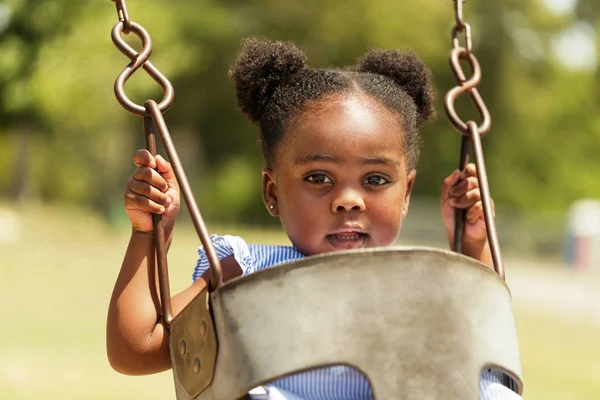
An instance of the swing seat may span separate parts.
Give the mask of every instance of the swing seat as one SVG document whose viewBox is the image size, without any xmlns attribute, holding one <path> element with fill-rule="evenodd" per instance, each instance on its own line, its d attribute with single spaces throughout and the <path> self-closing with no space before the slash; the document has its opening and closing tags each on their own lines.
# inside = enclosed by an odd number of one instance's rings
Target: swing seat
<svg viewBox="0 0 600 400">
<path fill-rule="evenodd" d="M 511 294 L 505 282 L 487 266 L 470 258 L 449 251 L 416 247 L 394 247 L 338 252 L 314 256 L 235 279 L 209 294 L 205 290 L 172 321 L 170 343 L 177 399 L 224 400 L 243 399 L 251 389 L 285 376 L 311 369 L 335 365 L 346 365 L 356 368 L 368 378 L 377 400 L 412 400 L 433 399 L 478 400 L 480 375 L 487 367 L 503 373 L 515 384 L 518 394 L 523 390 L 516 332 L 511 307 Z"/>
</svg>

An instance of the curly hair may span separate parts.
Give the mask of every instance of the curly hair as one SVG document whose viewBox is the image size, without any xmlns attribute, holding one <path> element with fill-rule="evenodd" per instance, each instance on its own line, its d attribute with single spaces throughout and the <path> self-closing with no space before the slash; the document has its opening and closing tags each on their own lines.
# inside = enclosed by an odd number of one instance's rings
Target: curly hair
<svg viewBox="0 0 600 400">
<path fill-rule="evenodd" d="M 420 152 L 420 127 L 434 115 L 433 105 L 434 95 L 431 80 L 431 73 L 413 52 L 401 53 L 392 50 L 370 51 L 355 66 L 342 69 L 324 69 L 308 67 L 306 54 L 291 42 L 273 42 L 257 38 L 247 38 L 242 43 L 242 47 L 229 73 L 235 84 L 239 107 L 260 130 L 260 141 L 265 162 L 269 167 L 273 165 L 276 150 L 284 134 L 286 124 L 306 110 L 309 105 L 319 101 L 328 95 L 361 92 L 370 96 L 383 105 L 398 117 L 404 130 L 404 140 L 409 171 L 415 168 Z"/>
</svg>

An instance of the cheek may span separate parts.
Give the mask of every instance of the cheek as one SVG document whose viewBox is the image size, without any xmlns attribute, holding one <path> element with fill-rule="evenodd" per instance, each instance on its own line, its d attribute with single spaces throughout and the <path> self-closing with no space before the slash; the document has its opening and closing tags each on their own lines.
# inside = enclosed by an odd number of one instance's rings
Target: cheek
<svg viewBox="0 0 600 400">
<path fill-rule="evenodd" d="M 289 234 L 300 233 L 310 231 L 311 227 L 315 227 L 319 222 L 323 220 L 322 215 L 322 210 L 323 204 L 321 204 L 322 199 L 314 196 L 314 194 L 304 188 L 300 185 L 296 186 L 291 185 L 282 187 L 280 193 L 280 218 L 283 226 Z"/>
<path fill-rule="evenodd" d="M 304 254 L 308 255 L 321 253 L 320 244 L 324 234 L 327 230 L 325 224 L 327 220 L 320 211 L 320 205 L 310 201 L 305 201 L 299 196 L 285 202 L 285 205 L 280 215 L 280 222 L 293 246 L 297 248 Z"/>
<path fill-rule="evenodd" d="M 381 223 L 385 225 L 399 225 L 401 221 L 402 202 L 383 202 L 371 207 L 371 215 Z"/>
<path fill-rule="evenodd" d="M 388 193 L 388 195 L 378 199 L 370 204 L 370 213 L 371 217 L 377 225 L 382 228 L 382 235 L 390 235 L 395 236 L 398 234 L 402 220 L 402 208 L 404 204 L 404 190 L 395 190 L 394 192 Z"/>
</svg>

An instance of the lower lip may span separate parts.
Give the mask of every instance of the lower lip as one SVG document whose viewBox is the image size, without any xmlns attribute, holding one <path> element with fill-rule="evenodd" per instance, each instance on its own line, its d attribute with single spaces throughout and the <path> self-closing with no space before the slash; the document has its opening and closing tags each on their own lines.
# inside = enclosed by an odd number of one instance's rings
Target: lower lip
<svg viewBox="0 0 600 400">
<path fill-rule="evenodd" d="M 355 234 L 353 235 L 327 235 L 327 238 L 330 244 L 336 249 L 341 250 L 363 248 L 365 247 L 367 242 L 368 236 L 367 234 Z"/>
</svg>

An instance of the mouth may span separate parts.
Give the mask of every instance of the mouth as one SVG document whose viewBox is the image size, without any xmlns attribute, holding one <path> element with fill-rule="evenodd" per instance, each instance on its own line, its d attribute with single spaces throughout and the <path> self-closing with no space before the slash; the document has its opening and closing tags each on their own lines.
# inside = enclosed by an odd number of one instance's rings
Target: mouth
<svg viewBox="0 0 600 400">
<path fill-rule="evenodd" d="M 326 237 L 330 244 L 337 250 L 353 249 L 362 248 L 366 247 L 369 238 L 368 234 L 362 231 L 357 230 L 355 231 L 342 231 L 336 232 L 332 234 L 327 235 Z"/>
</svg>

